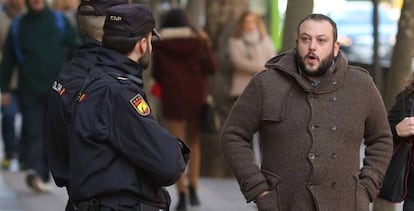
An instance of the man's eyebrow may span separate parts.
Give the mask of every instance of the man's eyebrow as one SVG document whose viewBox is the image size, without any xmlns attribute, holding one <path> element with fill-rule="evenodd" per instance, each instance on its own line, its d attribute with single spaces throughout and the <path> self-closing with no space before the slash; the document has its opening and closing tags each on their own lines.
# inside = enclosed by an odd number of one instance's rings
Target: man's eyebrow
<svg viewBox="0 0 414 211">
<path fill-rule="evenodd" d="M 323 37 L 328 38 L 328 35 L 324 34 L 320 34 L 320 35 L 313 36 L 315 37 L 319 38 Z M 301 36 L 307 36 L 312 37 L 312 35 L 309 34 L 305 32 L 304 32 L 299 35 Z"/>
</svg>

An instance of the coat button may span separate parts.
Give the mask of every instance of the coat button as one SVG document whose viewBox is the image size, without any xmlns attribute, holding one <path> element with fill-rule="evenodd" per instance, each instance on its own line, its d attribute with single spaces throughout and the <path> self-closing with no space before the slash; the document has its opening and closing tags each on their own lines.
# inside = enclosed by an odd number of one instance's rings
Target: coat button
<svg viewBox="0 0 414 211">
<path fill-rule="evenodd" d="M 332 159 L 336 159 L 337 157 L 336 153 L 332 153 L 331 157 Z"/>
<path fill-rule="evenodd" d="M 309 125 L 310 129 L 314 130 L 315 129 L 315 125 L 310 125 L 310 127 Z"/>
<path fill-rule="evenodd" d="M 334 131 L 336 131 L 337 130 L 336 126 L 331 126 L 331 130 Z"/>
<path fill-rule="evenodd" d="M 335 188 L 336 186 L 336 182 L 333 182 L 331 185 L 332 188 Z"/>
<path fill-rule="evenodd" d="M 331 102 L 335 102 L 337 100 L 336 95 L 335 97 L 334 95 L 330 97 L 330 100 Z"/>
<path fill-rule="evenodd" d="M 336 80 L 332 80 L 331 83 L 332 85 L 336 86 L 337 85 L 337 81 Z"/>
<path fill-rule="evenodd" d="M 309 153 L 308 156 L 308 158 L 312 160 L 316 158 L 316 155 L 313 153 Z"/>
</svg>

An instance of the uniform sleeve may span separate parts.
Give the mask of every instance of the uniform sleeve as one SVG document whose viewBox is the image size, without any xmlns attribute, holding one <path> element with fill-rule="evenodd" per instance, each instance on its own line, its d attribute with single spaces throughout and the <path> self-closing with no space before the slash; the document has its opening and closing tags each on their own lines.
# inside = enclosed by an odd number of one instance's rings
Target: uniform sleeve
<svg viewBox="0 0 414 211">
<path fill-rule="evenodd" d="M 392 155 L 393 149 L 392 136 L 387 117 L 387 113 L 382 98 L 371 79 L 366 89 L 367 95 L 370 99 L 368 100 L 369 104 L 367 105 L 368 111 L 368 115 L 365 124 L 364 144 L 366 145 L 365 152 L 365 157 L 363 160 L 363 164 L 359 178 L 361 183 L 367 190 L 371 201 L 376 197 L 382 184 L 383 178 L 388 167 Z"/>
<path fill-rule="evenodd" d="M 68 187 L 69 183 L 69 147 L 68 126 L 67 122 L 64 118 L 64 115 L 62 109 L 61 100 L 61 96 L 55 91 L 51 91 L 48 98 L 48 106 L 46 126 L 46 137 L 45 141 L 47 160 L 54 180 L 57 186 L 61 187 L 65 186 Z"/>
<path fill-rule="evenodd" d="M 14 66 L 17 65 L 17 60 L 15 56 L 13 45 L 13 37 L 10 29 L 9 31 L 6 40 L 6 42 L 2 50 L 3 50 L 3 55 L 2 62 L 0 66 L 0 84 L 2 92 L 8 92 L 10 88 L 10 83 Z"/>
<path fill-rule="evenodd" d="M 165 129 L 161 127 L 151 114 L 151 110 L 145 99 L 143 94 L 132 89 L 118 91 L 112 94 L 112 99 L 113 106 L 110 108 L 111 118 L 108 123 L 110 130 L 109 136 L 114 147 L 134 165 L 145 172 L 153 181 L 164 186 L 170 185 L 176 182 L 184 171 L 189 152 L 187 147 L 177 138 L 169 134 Z"/>
<path fill-rule="evenodd" d="M 255 164 L 251 147 L 251 143 L 253 135 L 259 128 L 262 104 L 262 90 L 261 85 L 257 79 L 253 78 L 232 108 L 224 124 L 220 137 L 221 147 L 225 160 L 227 161 L 239 183 L 242 192 L 248 202 L 252 201 L 261 193 L 270 189 L 270 188 L 265 177 L 257 165 Z"/>
</svg>

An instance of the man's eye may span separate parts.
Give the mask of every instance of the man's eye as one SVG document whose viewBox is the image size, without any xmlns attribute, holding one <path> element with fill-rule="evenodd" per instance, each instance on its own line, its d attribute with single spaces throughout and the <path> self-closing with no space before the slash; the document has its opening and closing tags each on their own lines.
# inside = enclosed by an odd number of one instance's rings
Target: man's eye
<svg viewBox="0 0 414 211">
<path fill-rule="evenodd" d="M 302 41 L 306 42 L 310 41 L 310 39 L 306 37 L 302 37 Z"/>
<path fill-rule="evenodd" d="M 318 39 L 318 42 L 322 44 L 327 42 L 327 40 L 325 39 Z"/>
</svg>

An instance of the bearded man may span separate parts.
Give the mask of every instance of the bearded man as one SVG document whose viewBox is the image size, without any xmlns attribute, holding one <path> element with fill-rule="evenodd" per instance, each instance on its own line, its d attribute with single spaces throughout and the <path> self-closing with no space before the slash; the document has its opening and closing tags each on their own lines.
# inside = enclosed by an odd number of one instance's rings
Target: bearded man
<svg viewBox="0 0 414 211">
<path fill-rule="evenodd" d="M 71 117 L 67 127 L 68 131 L 68 157 L 63 159 L 68 161 L 69 171 L 55 171 L 69 174 L 62 180 L 67 189 L 69 201 L 66 211 L 115 210 L 131 211 L 140 210 L 150 210 L 165 211 L 170 209 L 170 196 L 164 187 L 174 184 L 185 170 L 189 155 L 189 149 L 181 140 L 170 134 L 155 120 L 147 100 L 142 77 L 144 71 L 151 61 L 152 43 L 153 36 L 160 37 L 155 28 L 155 19 L 153 13 L 147 6 L 140 4 L 120 4 L 107 8 L 103 28 L 102 47 L 96 48 L 96 58 L 85 78 L 83 85 L 76 94 L 71 110 Z M 63 94 L 66 88 L 62 85 L 55 85 L 56 90 Z M 55 148 L 59 149 L 56 143 Z"/>
<path fill-rule="evenodd" d="M 369 211 L 369 203 L 374 200 L 378 193 L 392 154 L 392 139 L 386 111 L 381 96 L 368 72 L 361 68 L 349 65 L 345 56 L 339 49 L 336 24 L 329 17 L 319 14 L 311 14 L 303 19 L 298 25 L 296 46 L 293 51 L 282 53 L 268 61 L 265 70 L 257 74 L 251 81 L 233 107 L 220 134 L 221 148 L 239 183 L 241 191 L 248 202 L 256 201 L 259 211 L 298 210 L 316 211 L 343 210 Z M 260 133 L 263 159 L 260 166 L 256 165 L 251 148 L 252 135 L 257 131 Z M 362 144 L 366 145 L 363 165 L 360 166 L 360 148 Z"/>
</svg>

